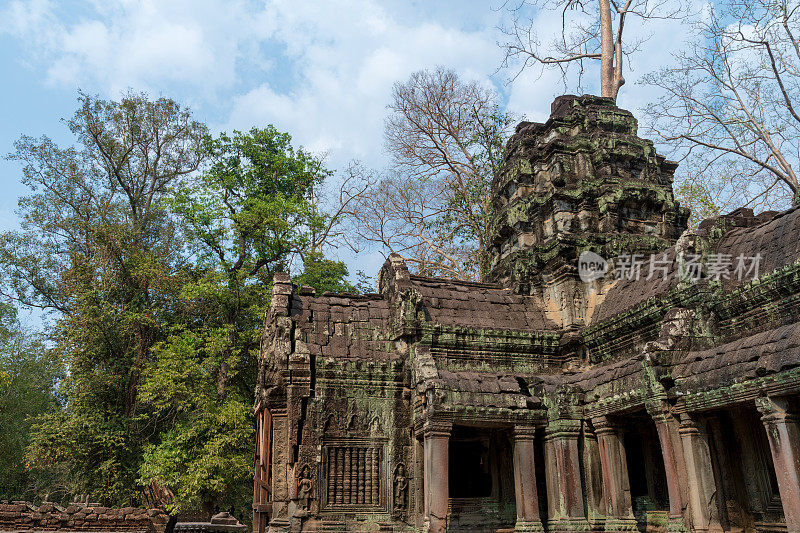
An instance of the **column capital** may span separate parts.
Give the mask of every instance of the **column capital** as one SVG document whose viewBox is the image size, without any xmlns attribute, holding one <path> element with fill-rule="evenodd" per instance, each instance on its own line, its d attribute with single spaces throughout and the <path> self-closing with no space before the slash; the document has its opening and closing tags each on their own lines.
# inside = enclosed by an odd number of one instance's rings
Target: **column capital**
<svg viewBox="0 0 800 533">
<path fill-rule="evenodd" d="M 513 433 L 515 441 L 526 440 L 532 440 L 535 438 L 535 434 L 536 430 L 535 426 L 529 425 L 515 425 Z"/>
<path fill-rule="evenodd" d="M 591 419 L 591 422 L 594 428 L 595 433 L 598 437 L 617 433 L 617 428 L 615 424 L 606 416 L 600 416 Z"/>
<path fill-rule="evenodd" d="M 785 422 L 796 422 L 798 419 L 797 415 L 791 412 L 786 398 L 776 397 L 759 397 L 755 399 L 755 405 L 757 409 L 761 414 L 761 419 L 764 424 L 771 424 Z"/>
<path fill-rule="evenodd" d="M 700 431 L 697 425 L 696 421 L 690 414 L 686 413 L 682 413 L 680 416 L 680 420 L 679 433 L 682 436 L 695 435 L 699 435 Z"/>
<path fill-rule="evenodd" d="M 673 417 L 671 404 L 662 398 L 653 398 L 645 400 L 645 407 L 647 412 L 656 423 L 664 422 Z"/>
<path fill-rule="evenodd" d="M 675 420 L 675 418 L 670 412 L 658 411 L 649 413 L 652 419 L 656 425 L 668 423 L 671 420 Z"/>
<path fill-rule="evenodd" d="M 583 431 L 586 438 L 596 439 L 596 433 L 594 425 L 592 419 L 585 419 L 583 422 Z"/>
<path fill-rule="evenodd" d="M 580 434 L 582 420 L 570 419 L 557 419 L 549 421 L 549 422 L 545 430 L 545 439 L 564 438 L 577 439 Z"/>
<path fill-rule="evenodd" d="M 452 430 L 452 422 L 443 420 L 426 420 L 423 425 L 423 434 L 425 438 L 432 437 L 449 437 Z"/>
</svg>

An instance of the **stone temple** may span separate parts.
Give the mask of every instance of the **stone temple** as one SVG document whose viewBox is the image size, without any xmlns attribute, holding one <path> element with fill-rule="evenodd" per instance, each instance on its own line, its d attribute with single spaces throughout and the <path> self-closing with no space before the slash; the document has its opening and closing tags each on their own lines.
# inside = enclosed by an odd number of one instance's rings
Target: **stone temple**
<svg viewBox="0 0 800 533">
<path fill-rule="evenodd" d="M 263 338 L 255 409 L 258 423 L 254 485 L 254 528 L 257 533 L 292 531 L 731 531 L 800 532 L 800 209 L 754 215 L 746 208 L 704 222 L 687 232 L 688 212 L 673 199 L 672 182 L 676 165 L 656 153 L 652 143 L 637 136 L 636 118 L 606 98 L 565 96 L 556 99 L 546 124 L 522 122 L 508 143 L 502 172 L 492 185 L 495 215 L 491 225 L 491 283 L 468 283 L 412 275 L 399 255 L 390 255 L 379 275 L 379 295 L 316 294 L 308 287 L 293 287 L 288 276 L 276 276 Z"/>
</svg>

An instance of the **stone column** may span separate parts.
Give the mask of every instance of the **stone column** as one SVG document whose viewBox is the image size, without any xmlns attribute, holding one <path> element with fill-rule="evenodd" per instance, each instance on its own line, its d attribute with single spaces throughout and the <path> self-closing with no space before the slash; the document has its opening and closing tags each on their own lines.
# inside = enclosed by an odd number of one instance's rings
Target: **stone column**
<svg viewBox="0 0 800 533">
<path fill-rule="evenodd" d="M 628 531 L 637 531 L 637 525 L 632 510 L 630 487 L 625 449 L 617 429 L 607 417 L 603 416 L 592 419 L 599 445 L 603 484 L 603 492 L 606 499 L 608 510 L 605 525 L 605 531 L 609 532 Z"/>
<path fill-rule="evenodd" d="M 583 425 L 583 460 L 584 484 L 587 513 L 587 518 L 593 531 L 604 531 L 608 507 L 603 492 L 602 468 L 598 440 L 590 421 L 586 420 Z"/>
<path fill-rule="evenodd" d="M 444 533 L 447 528 L 447 518 L 449 502 L 449 473 L 448 469 L 449 457 L 449 439 L 452 428 L 451 422 L 430 420 L 425 422 L 423 431 L 424 437 L 424 515 L 423 532 L 428 533 Z"/>
<path fill-rule="evenodd" d="M 774 465 L 788 533 L 800 533 L 800 428 L 797 415 L 789 412 L 786 398 L 769 398 L 756 398 L 756 406 L 762 414 L 762 421 L 766 429 Z"/>
<path fill-rule="evenodd" d="M 702 532 L 708 531 L 712 521 L 712 506 L 716 491 L 710 454 L 708 445 L 704 435 L 702 435 L 695 421 L 687 414 L 681 414 L 679 431 L 681 438 L 686 466 L 689 498 L 692 520 L 692 526 L 695 531 Z"/>
<path fill-rule="evenodd" d="M 677 420 L 669 412 L 656 412 L 651 414 L 656 426 L 658 436 L 665 469 L 669 501 L 669 529 L 673 531 L 681 530 L 685 526 L 683 512 L 688 502 L 688 485 L 686 473 L 686 467 Z"/>
<path fill-rule="evenodd" d="M 543 527 L 540 519 L 536 479 L 534 451 L 534 444 L 535 428 L 531 426 L 515 426 L 514 431 L 513 465 L 514 475 L 517 519 L 515 531 L 526 532 L 543 531 Z"/>
<path fill-rule="evenodd" d="M 545 454 L 548 500 L 548 531 L 559 532 L 588 531 L 590 528 L 585 514 L 578 448 L 578 440 L 581 424 L 580 420 L 564 419 L 551 420 L 545 432 Z"/>
<path fill-rule="evenodd" d="M 425 457 L 421 431 L 418 437 L 413 438 L 413 455 L 414 459 L 413 466 L 413 483 L 409 485 L 414 489 L 409 491 L 409 517 L 418 531 L 422 529 L 425 512 L 424 479 Z"/>
</svg>

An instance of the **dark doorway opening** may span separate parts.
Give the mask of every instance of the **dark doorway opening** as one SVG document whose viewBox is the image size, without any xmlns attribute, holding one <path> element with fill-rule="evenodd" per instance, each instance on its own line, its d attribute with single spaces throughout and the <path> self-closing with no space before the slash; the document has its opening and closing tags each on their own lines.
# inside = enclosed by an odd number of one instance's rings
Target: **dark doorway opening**
<svg viewBox="0 0 800 533">
<path fill-rule="evenodd" d="M 489 471 L 489 455 L 488 442 L 481 440 L 455 441 L 451 442 L 449 451 L 450 457 L 449 482 L 451 498 L 475 498 L 492 496 L 492 478 Z"/>
<path fill-rule="evenodd" d="M 454 426 L 449 440 L 449 503 L 450 511 L 448 530 L 457 531 L 492 532 L 513 528 L 516 518 L 516 512 L 513 471 L 513 448 L 510 429 Z"/>
<path fill-rule="evenodd" d="M 665 526 L 668 519 L 669 499 L 666 474 L 659 440 L 655 424 L 649 416 L 644 413 L 640 415 L 634 415 L 627 418 L 622 433 L 626 456 L 632 506 L 639 530 L 644 531 L 649 527 Z"/>
<path fill-rule="evenodd" d="M 704 435 L 708 444 L 714 478 L 716 507 L 711 510 L 712 522 L 718 522 L 723 531 L 758 530 L 773 530 L 784 521 L 770 449 L 766 434 L 758 413 L 751 404 L 745 404 L 725 410 L 706 412 L 702 426 L 705 430 Z"/>
</svg>

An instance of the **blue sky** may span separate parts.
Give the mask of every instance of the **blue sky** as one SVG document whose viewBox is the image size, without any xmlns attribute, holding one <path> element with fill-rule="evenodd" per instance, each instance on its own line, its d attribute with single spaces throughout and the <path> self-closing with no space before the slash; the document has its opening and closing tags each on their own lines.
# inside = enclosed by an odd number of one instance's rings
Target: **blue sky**
<svg viewBox="0 0 800 533">
<path fill-rule="evenodd" d="M 0 1 L 0 62 L 5 79 L 0 88 L 0 153 L 9 153 L 19 135 L 47 135 L 64 145 L 72 141 L 61 119 L 73 114 L 78 90 L 114 99 L 127 88 L 170 97 L 191 107 L 196 117 L 216 131 L 242 129 L 270 124 L 292 134 L 295 143 L 325 156 L 329 169 L 342 169 L 354 158 L 379 169 L 388 163 L 382 141 L 383 120 L 392 84 L 417 70 L 442 65 L 456 69 L 464 78 L 477 79 L 494 87 L 511 110 L 533 120 L 546 119 L 553 96 L 563 92 L 557 73 L 526 72 L 508 84 L 509 72 L 496 72 L 504 54 L 497 44 L 503 37 L 497 28 L 502 22 L 501 2 L 463 0 L 411 1 L 348 0 L 341 1 L 153 0 L 57 1 L 39 0 Z M 635 84 L 636 78 L 666 63 L 681 43 L 675 22 L 659 21 L 642 28 L 632 21 L 627 31 L 649 37 L 619 98 L 620 105 L 634 111 L 654 96 L 649 89 Z M 17 200 L 25 191 L 17 164 L 0 161 L 0 230 L 16 227 Z M 340 251 L 352 269 L 375 273 L 382 261 L 380 252 L 353 255 Z M 542 33 L 560 28 L 559 14 L 542 13 L 536 22 Z M 585 92 L 596 88 L 591 77 Z"/>
</svg>

